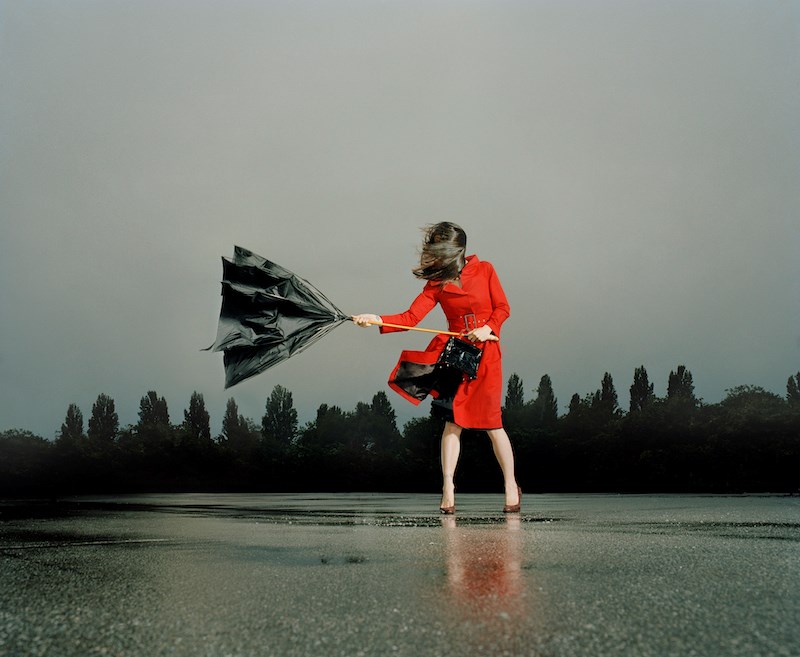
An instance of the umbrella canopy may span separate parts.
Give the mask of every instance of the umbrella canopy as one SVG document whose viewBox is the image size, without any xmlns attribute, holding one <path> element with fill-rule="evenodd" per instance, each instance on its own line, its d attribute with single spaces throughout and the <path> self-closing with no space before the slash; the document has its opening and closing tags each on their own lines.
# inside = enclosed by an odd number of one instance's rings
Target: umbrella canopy
<svg viewBox="0 0 800 657">
<path fill-rule="evenodd" d="M 225 385 L 226 389 L 270 368 L 307 348 L 350 317 L 341 312 L 328 298 L 312 285 L 290 271 L 244 248 L 235 246 L 233 259 L 223 258 L 222 302 L 216 340 L 207 350 L 224 351 Z"/>
</svg>

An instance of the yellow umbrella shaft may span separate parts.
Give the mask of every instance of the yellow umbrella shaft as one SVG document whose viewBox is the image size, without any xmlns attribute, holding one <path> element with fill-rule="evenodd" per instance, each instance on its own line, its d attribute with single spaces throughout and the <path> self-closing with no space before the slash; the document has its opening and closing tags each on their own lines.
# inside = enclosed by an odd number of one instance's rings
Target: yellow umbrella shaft
<svg viewBox="0 0 800 657">
<path fill-rule="evenodd" d="M 394 324 L 381 322 L 379 323 L 375 322 L 374 325 L 379 326 L 384 326 L 390 328 L 394 328 L 406 330 L 410 330 L 454 336 L 462 336 L 463 334 L 455 332 L 425 328 L 408 326 Z"/>
</svg>

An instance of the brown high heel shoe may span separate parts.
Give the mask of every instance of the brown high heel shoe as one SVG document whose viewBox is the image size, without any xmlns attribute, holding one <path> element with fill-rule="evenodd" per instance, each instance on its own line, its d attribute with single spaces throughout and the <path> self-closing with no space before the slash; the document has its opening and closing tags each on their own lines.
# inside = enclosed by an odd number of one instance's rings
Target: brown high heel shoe
<svg viewBox="0 0 800 657">
<path fill-rule="evenodd" d="M 453 504 L 453 505 L 445 507 L 441 506 L 439 507 L 441 514 L 446 515 L 454 515 L 455 513 L 455 504 Z M 455 493 L 455 486 L 454 488 L 454 495 Z"/>
<path fill-rule="evenodd" d="M 517 485 L 518 495 L 519 499 L 517 504 L 513 505 L 503 505 L 503 513 L 516 513 L 520 512 L 521 508 L 521 503 L 522 493 L 521 488 Z"/>
</svg>

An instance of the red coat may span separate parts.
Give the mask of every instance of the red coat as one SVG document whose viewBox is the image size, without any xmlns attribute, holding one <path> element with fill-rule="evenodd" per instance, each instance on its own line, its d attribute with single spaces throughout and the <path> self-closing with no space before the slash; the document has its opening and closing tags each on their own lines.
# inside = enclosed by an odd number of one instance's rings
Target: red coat
<svg viewBox="0 0 800 657">
<path fill-rule="evenodd" d="M 383 315 L 382 320 L 386 323 L 415 326 L 439 303 L 448 319 L 448 330 L 460 333 L 486 323 L 499 338 L 502 323 L 510 316 L 509 304 L 493 266 L 471 254 L 461 274 L 461 288 L 451 282 L 443 286 L 439 282 L 429 281 L 407 311 L 397 315 Z M 478 345 L 484 350 L 475 380 L 465 379 L 459 387 L 453 401 L 454 422 L 461 427 L 480 429 L 502 428 L 501 401 L 503 383 L 500 342 L 488 341 Z M 425 387 L 424 379 L 432 370 L 449 337 L 440 334 L 433 338 L 425 351 L 403 351 L 389 381 L 390 387 L 417 406 L 429 393 L 437 397 L 436 387 Z M 403 329 L 381 327 L 382 334 Z"/>
</svg>

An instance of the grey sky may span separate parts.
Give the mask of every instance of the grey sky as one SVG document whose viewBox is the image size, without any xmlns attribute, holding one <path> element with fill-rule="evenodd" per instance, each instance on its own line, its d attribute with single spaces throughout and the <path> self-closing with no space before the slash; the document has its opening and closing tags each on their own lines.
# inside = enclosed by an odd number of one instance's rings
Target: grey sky
<svg viewBox="0 0 800 657">
<path fill-rule="evenodd" d="M 382 389 L 400 350 L 426 345 L 427 337 L 409 334 L 386 336 L 345 324 L 304 354 L 226 392 L 220 355 L 199 352 L 215 338 L 221 257 L 240 244 L 310 279 L 347 313 L 404 311 L 421 286 L 410 274 L 422 224 L 449 218 L 468 231 L 471 251 L 496 265 L 513 311 L 504 331 L 505 377 L 517 371 L 529 397 L 544 372 L 551 376 L 562 410 L 572 394 L 596 390 L 605 371 L 611 372 L 624 407 L 635 366 L 645 365 L 660 395 L 670 370 L 683 363 L 693 372 L 698 395 L 713 403 L 735 384 L 758 384 L 783 395 L 787 377 L 800 369 L 800 128 L 800 3 L 787 1 L 388 1 L 100 0 L 0 1 L 0 430 L 18 426 L 52 438 L 72 401 L 88 417 L 99 392 L 114 397 L 122 424 L 135 422 L 139 399 L 151 388 L 166 397 L 176 423 L 194 390 L 203 392 L 216 430 L 229 395 L 245 414 L 260 419 L 266 397 L 277 382 L 292 390 L 302 421 L 310 420 L 320 402 L 352 408 Z M 389 393 L 401 420 L 428 413 Z M 437 309 L 424 325 L 443 325 Z"/>
</svg>

